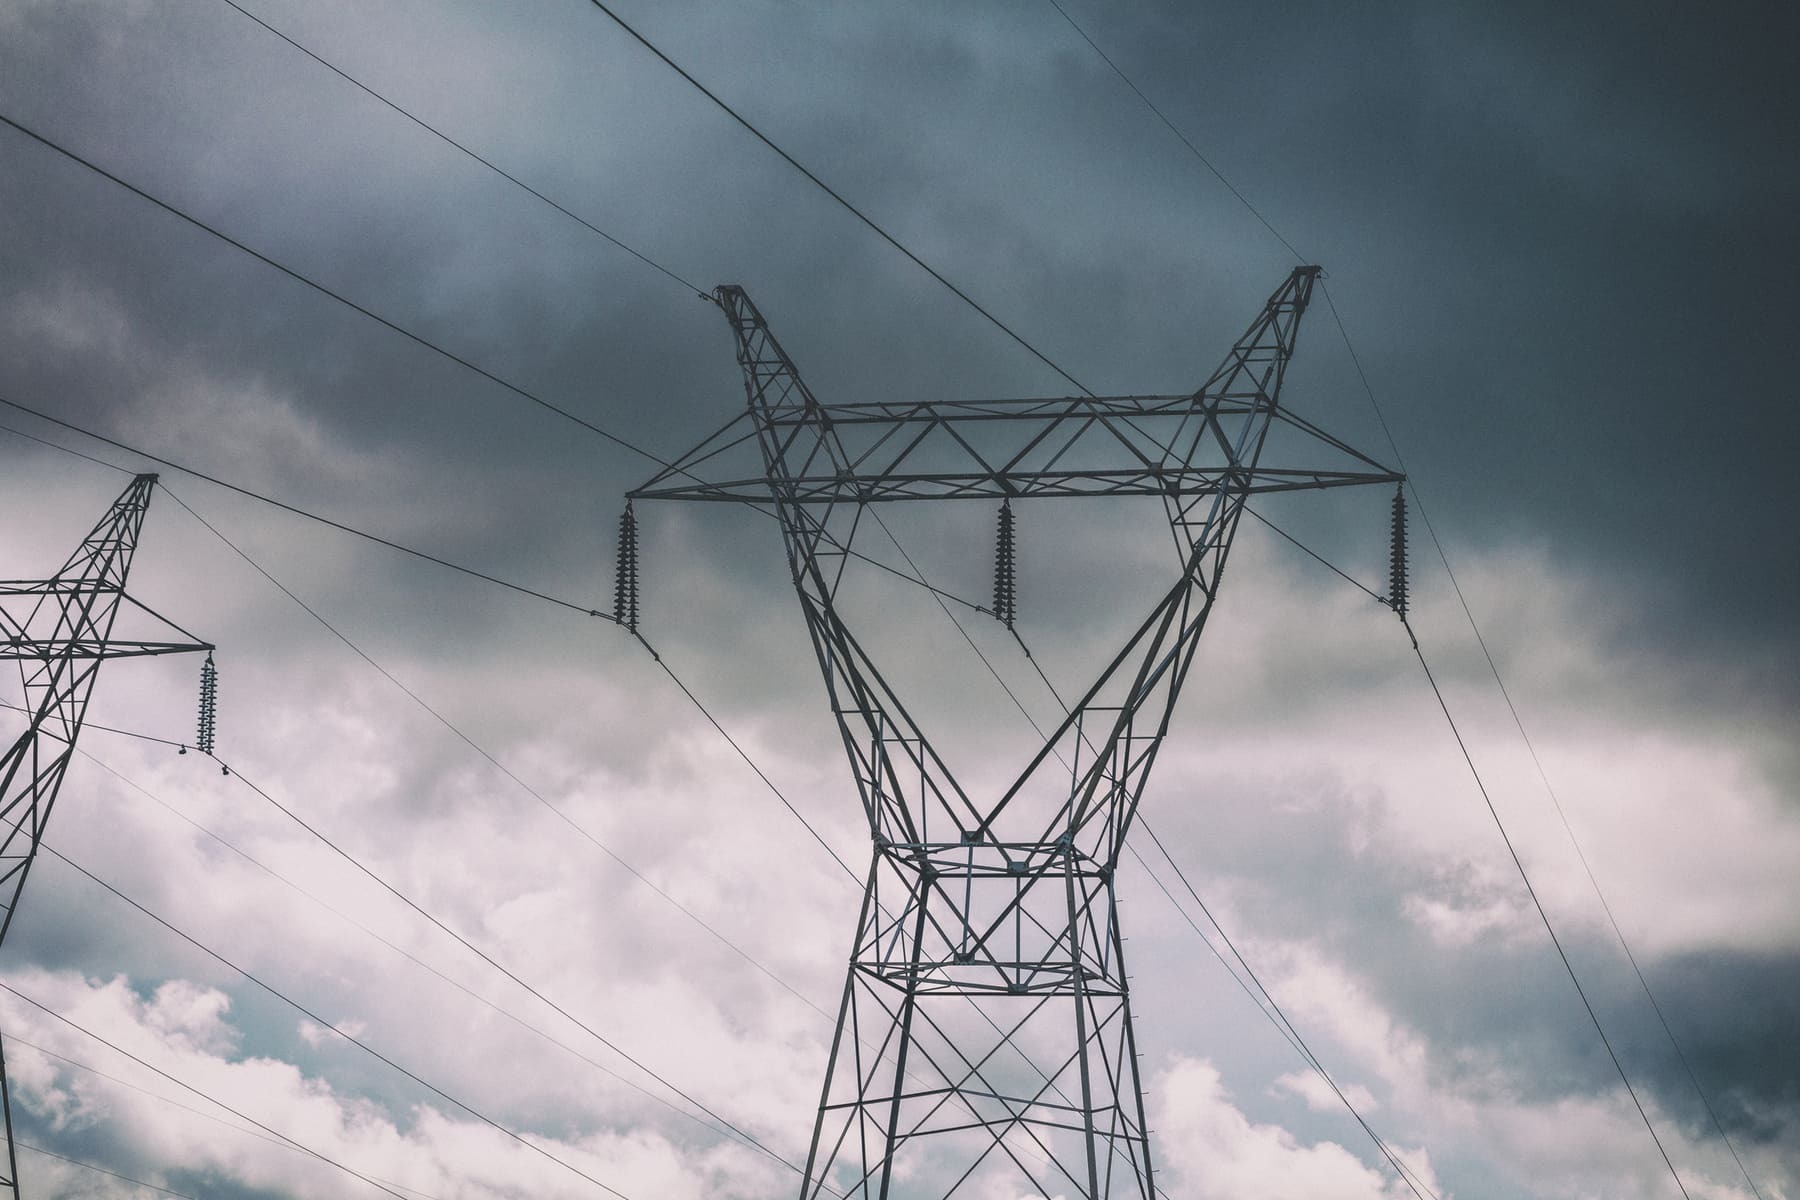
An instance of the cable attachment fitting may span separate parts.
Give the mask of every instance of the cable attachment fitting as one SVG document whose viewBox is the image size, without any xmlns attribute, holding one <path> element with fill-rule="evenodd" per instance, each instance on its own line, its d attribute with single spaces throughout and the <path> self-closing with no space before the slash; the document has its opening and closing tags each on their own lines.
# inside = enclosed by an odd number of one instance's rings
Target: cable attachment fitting
<svg viewBox="0 0 1800 1200">
<path fill-rule="evenodd" d="M 1407 620 L 1408 606 L 1407 516 L 1404 484 L 1399 484 L 1392 502 L 1389 593 L 1386 602 L 1403 620 Z"/>
<path fill-rule="evenodd" d="M 993 610 L 995 615 L 1009 630 L 1013 629 L 1016 616 L 1015 535 L 1014 519 L 1009 499 L 1003 501 L 999 511 L 995 561 Z"/>
<path fill-rule="evenodd" d="M 197 735 L 196 743 L 198 751 L 211 757 L 214 753 L 214 741 L 216 722 L 217 684 L 217 670 L 213 657 L 210 652 L 202 667 L 200 685 Z"/>
<path fill-rule="evenodd" d="M 615 585 L 614 620 L 634 635 L 637 631 L 639 612 L 638 546 L 637 525 L 632 503 L 628 500 L 619 522 Z"/>
</svg>

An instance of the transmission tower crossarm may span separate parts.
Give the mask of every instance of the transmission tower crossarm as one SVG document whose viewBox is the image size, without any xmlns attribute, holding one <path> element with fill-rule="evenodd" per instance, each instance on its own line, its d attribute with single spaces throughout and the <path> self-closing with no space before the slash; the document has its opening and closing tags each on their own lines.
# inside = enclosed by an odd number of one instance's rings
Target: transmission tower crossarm
<svg viewBox="0 0 1800 1200">
<path fill-rule="evenodd" d="M 730 425 L 629 493 L 630 498 L 762 502 L 769 496 L 768 463 L 740 463 L 725 452 L 756 439 L 782 459 L 782 500 L 802 505 L 938 500 L 998 500 L 1034 497 L 1143 496 L 1197 498 L 1229 492 L 1247 495 L 1396 482 L 1401 476 L 1298 415 L 1290 415 L 1273 402 L 1317 268 L 1299 268 L 1291 274 L 1215 372 L 1195 393 L 988 400 L 936 400 L 822 404 L 806 385 L 743 288 L 725 284 L 715 293 L 735 332 L 748 403 L 741 436 Z M 1251 418 L 1280 421 L 1306 441 L 1320 461 L 1265 467 L 1235 455 L 1223 426 Z"/>
</svg>

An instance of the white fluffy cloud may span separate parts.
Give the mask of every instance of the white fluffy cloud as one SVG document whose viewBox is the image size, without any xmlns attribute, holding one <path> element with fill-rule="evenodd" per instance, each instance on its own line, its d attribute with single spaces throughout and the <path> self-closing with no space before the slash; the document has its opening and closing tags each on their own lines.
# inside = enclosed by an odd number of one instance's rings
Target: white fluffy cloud
<svg viewBox="0 0 1800 1200">
<path fill-rule="evenodd" d="M 533 1133 L 528 1140 L 568 1167 L 460 1113 L 426 1102 L 393 1109 L 347 1091 L 286 1061 L 231 1052 L 243 1032 L 233 1025 L 229 998 L 219 990 L 172 979 L 142 996 L 123 978 L 95 982 L 64 974 L 29 972 L 14 975 L 18 990 L 220 1103 L 213 1105 L 14 999 L 5 1009 L 12 1037 L 120 1078 L 117 1083 L 20 1044 L 13 1055 L 14 1102 L 54 1134 L 95 1134 L 115 1160 L 141 1162 L 151 1184 L 214 1179 L 288 1195 L 356 1194 L 369 1188 L 322 1158 L 401 1191 L 438 1197 L 589 1196 L 595 1191 L 571 1166 L 633 1197 L 748 1197 L 763 1194 L 786 1173 L 744 1146 L 683 1147 L 646 1128 L 597 1131 L 569 1137 Z M 260 1132 L 223 1106 L 266 1128 Z"/>
<path fill-rule="evenodd" d="M 1178 1059 L 1171 1063 L 1156 1085 L 1159 1130 L 1174 1181 L 1170 1192 L 1210 1200 L 1254 1194 L 1280 1200 L 1391 1200 L 1412 1194 L 1399 1179 L 1368 1167 L 1359 1157 L 1332 1141 L 1305 1143 L 1280 1125 L 1255 1123 L 1233 1105 L 1216 1068 L 1203 1060 Z M 1439 1190 L 1428 1157 L 1418 1150 L 1396 1148 L 1396 1154 L 1424 1187 Z"/>
</svg>

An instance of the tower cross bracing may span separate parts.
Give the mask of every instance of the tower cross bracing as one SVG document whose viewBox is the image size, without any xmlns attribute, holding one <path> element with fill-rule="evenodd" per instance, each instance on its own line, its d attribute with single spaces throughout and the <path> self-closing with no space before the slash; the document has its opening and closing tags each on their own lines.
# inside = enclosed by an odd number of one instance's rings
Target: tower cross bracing
<svg viewBox="0 0 1800 1200">
<path fill-rule="evenodd" d="M 1400 476 L 1278 404 L 1281 385 L 1319 269 L 1301 266 L 1287 277 L 1201 388 L 1186 394 L 1041 399 L 823 404 L 816 399 L 742 287 L 724 285 L 713 294 L 733 328 L 748 404 L 740 416 L 629 495 L 634 500 L 774 501 L 795 589 L 872 838 L 870 865 L 800 1195 L 805 1200 L 836 1192 L 862 1200 L 953 1195 L 997 1178 L 1029 1195 L 1150 1200 L 1156 1192 L 1115 886 L 1118 861 L 1198 645 L 1246 501 L 1255 494 L 1396 482 Z M 863 507 L 881 502 L 1157 496 L 1180 555 L 1180 572 L 1052 733 L 999 795 L 969 795 L 855 635 L 835 602 Z M 1274 427 L 1298 436 L 1316 459 L 1265 462 L 1264 447 Z M 761 462 L 742 462 L 753 443 Z"/>
</svg>

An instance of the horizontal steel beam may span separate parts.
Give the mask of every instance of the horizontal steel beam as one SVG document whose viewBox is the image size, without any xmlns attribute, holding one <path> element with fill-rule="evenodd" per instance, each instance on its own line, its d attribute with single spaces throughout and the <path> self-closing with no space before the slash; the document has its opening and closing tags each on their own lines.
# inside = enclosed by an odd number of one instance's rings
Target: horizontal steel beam
<svg viewBox="0 0 1800 1200">
<path fill-rule="evenodd" d="M 1391 471 L 1352 472 L 1257 468 L 1246 483 L 1229 471 L 1172 465 L 1166 468 L 1140 467 L 1098 471 L 1055 470 L 984 473 L 972 472 L 827 476 L 804 476 L 773 483 L 765 477 L 672 484 L 663 488 L 651 484 L 628 494 L 633 499 L 666 499 L 739 503 L 768 501 L 773 490 L 783 502 L 809 505 L 937 500 L 1201 496 L 1221 493 L 1251 495 L 1400 482 L 1405 476 Z"/>
</svg>

